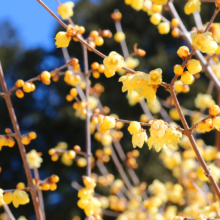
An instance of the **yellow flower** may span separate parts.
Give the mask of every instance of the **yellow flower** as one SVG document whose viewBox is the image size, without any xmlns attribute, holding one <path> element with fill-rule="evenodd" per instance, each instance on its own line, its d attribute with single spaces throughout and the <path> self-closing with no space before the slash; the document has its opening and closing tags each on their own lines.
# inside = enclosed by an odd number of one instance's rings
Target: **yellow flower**
<svg viewBox="0 0 220 220">
<path fill-rule="evenodd" d="M 105 68 L 104 73 L 107 78 L 111 77 L 115 75 L 115 71 L 118 71 L 122 68 L 124 64 L 124 58 L 122 56 L 115 52 L 111 52 L 103 61 L 104 65 Z"/>
<path fill-rule="evenodd" d="M 131 7 L 133 7 L 136 11 L 140 11 L 143 7 L 143 4 L 144 0 L 133 0 L 131 3 Z"/>
<path fill-rule="evenodd" d="M 10 204 L 12 201 L 12 192 L 8 191 L 10 192 L 5 192 L 3 196 L 4 201 L 6 204 Z"/>
<path fill-rule="evenodd" d="M 64 3 L 59 5 L 58 10 L 57 8 L 57 13 L 61 16 L 63 20 L 67 20 L 69 17 L 73 16 L 73 11 L 74 3 L 69 1 L 69 2 Z"/>
<path fill-rule="evenodd" d="M 30 168 L 32 169 L 34 168 L 38 168 L 40 167 L 42 162 L 43 162 L 43 160 L 38 154 L 36 150 L 31 150 L 30 152 L 26 154 L 28 163 Z"/>
<path fill-rule="evenodd" d="M 186 68 L 187 66 L 187 68 L 190 73 L 190 74 L 194 74 L 199 73 L 202 69 L 202 67 L 199 60 L 194 59 L 190 59 L 187 63 Z"/>
<path fill-rule="evenodd" d="M 63 153 L 61 157 L 61 161 L 64 165 L 69 166 L 71 166 L 73 164 L 73 160 L 69 157 L 67 153 Z"/>
<path fill-rule="evenodd" d="M 194 13 L 196 10 L 200 12 L 200 10 L 201 2 L 198 0 L 189 0 L 185 5 L 184 10 L 187 15 Z"/>
<path fill-rule="evenodd" d="M 112 141 L 112 136 L 111 135 L 107 133 L 107 134 L 102 135 L 101 139 L 101 143 L 103 146 L 107 146 L 111 145 Z"/>
<path fill-rule="evenodd" d="M 148 139 L 148 142 L 147 142 L 150 150 L 154 145 L 156 152 L 159 152 L 165 145 L 164 141 L 164 137 L 163 136 L 159 138 L 159 137 L 156 138 L 152 136 Z"/>
<path fill-rule="evenodd" d="M 154 2 L 156 5 L 160 5 L 167 4 L 168 0 L 154 0 Z"/>
<path fill-rule="evenodd" d="M 147 103 L 147 105 L 150 111 L 154 114 L 156 114 L 160 112 L 161 106 L 159 101 L 157 100 L 159 99 L 156 99 L 152 102 Z"/>
<path fill-rule="evenodd" d="M 132 134 L 136 134 L 140 131 L 141 127 L 140 123 L 135 121 L 134 121 L 132 122 L 131 122 L 128 128 L 128 132 L 129 130 L 130 134 L 134 135 Z"/>
<path fill-rule="evenodd" d="M 28 194 L 24 191 L 16 189 L 13 193 L 12 196 L 12 202 L 14 206 L 14 207 L 18 208 L 19 205 L 24 205 L 28 203 L 29 203 L 30 199 L 29 201 L 29 197 Z"/>
<path fill-rule="evenodd" d="M 158 30 L 161 35 L 166 34 L 168 34 L 170 30 L 170 24 L 166 22 L 161 22 L 158 26 Z"/>
<path fill-rule="evenodd" d="M 146 86 L 145 90 L 143 90 L 143 95 L 147 100 L 147 102 L 151 102 L 155 101 L 156 97 L 156 90 L 157 92 L 156 88 L 155 90 L 153 86 Z"/>
<path fill-rule="evenodd" d="M 160 23 L 161 19 L 161 14 L 159 13 L 154 13 L 150 18 L 150 22 L 155 25 L 158 25 Z"/>
<path fill-rule="evenodd" d="M 140 97 L 136 91 L 134 91 L 130 94 L 126 94 L 128 95 L 126 96 L 128 100 L 129 105 L 133 106 L 137 104 L 139 102 L 144 99 L 144 97 Z"/>
<path fill-rule="evenodd" d="M 212 33 L 211 32 L 207 32 L 199 34 L 198 34 L 194 32 L 194 33 L 191 34 L 192 42 L 192 44 L 196 50 L 199 50 L 204 53 L 215 53 L 215 52 L 218 48 L 218 44 L 214 41 L 212 37 Z"/>
<path fill-rule="evenodd" d="M 219 132 L 220 130 L 220 117 L 219 116 L 213 119 L 213 124 L 214 128 L 218 130 Z"/>
<path fill-rule="evenodd" d="M 174 120 L 180 120 L 180 117 L 178 112 L 176 108 L 171 108 L 173 109 L 170 109 L 169 113 L 170 117 Z"/>
<path fill-rule="evenodd" d="M 153 14 L 152 10 L 151 12 L 152 6 L 152 2 L 149 0 L 145 0 L 144 3 L 142 10 L 148 13 L 149 16 Z"/>
<path fill-rule="evenodd" d="M 165 140 L 166 144 L 170 147 L 176 147 L 179 142 L 181 137 L 182 137 L 182 133 L 178 131 L 173 127 L 170 127 L 166 130 L 165 135 Z"/>
<path fill-rule="evenodd" d="M 126 75 L 119 78 L 119 81 L 123 83 L 122 90 L 122 92 L 128 91 L 128 95 L 129 95 L 135 90 L 141 98 L 143 96 L 148 100 L 146 101 L 151 102 L 155 100 L 156 96 L 156 89 L 154 85 L 151 86 L 150 83 L 150 75 L 142 72 L 136 72 L 133 74 L 126 74 Z M 156 74 L 154 73 L 152 73 L 153 76 L 156 75 L 155 79 L 153 77 L 152 82 L 154 83 L 158 83 L 160 80 L 160 73 L 156 71 Z"/>
<path fill-rule="evenodd" d="M 117 32 L 114 36 L 115 41 L 119 43 L 120 42 L 124 40 L 125 40 L 125 34 L 122 32 Z"/>
<path fill-rule="evenodd" d="M 203 94 L 199 93 L 196 98 L 195 101 L 195 106 L 200 109 L 202 110 L 206 110 L 204 109 L 212 107 L 215 103 L 215 101 L 213 100 L 211 95 L 207 94 Z"/>
<path fill-rule="evenodd" d="M 132 139 L 133 148 L 137 148 L 135 147 L 139 146 L 137 147 L 142 148 L 145 141 L 147 141 L 147 135 L 145 131 L 145 130 L 141 131 L 139 133 L 133 134 Z"/>
<path fill-rule="evenodd" d="M 67 33 L 65 32 L 60 31 L 62 32 L 58 32 L 55 38 L 56 39 L 55 46 L 56 44 L 57 48 L 64 47 L 68 47 L 71 40 L 71 36 L 67 35 Z"/>
<path fill-rule="evenodd" d="M 132 84 L 131 83 L 132 78 L 136 75 L 134 74 L 129 74 L 129 73 L 119 78 L 119 82 L 122 82 L 123 84 L 122 88 L 122 92 L 124 92 L 128 91 L 128 95 L 129 95 L 133 92 L 134 88 Z"/>
<path fill-rule="evenodd" d="M 104 116 L 103 123 L 104 128 L 108 130 L 114 128 L 115 126 L 115 118 L 111 116 L 106 116 L 105 118 Z"/>
<path fill-rule="evenodd" d="M 0 188 L 0 205 L 1 207 L 4 203 L 3 195 L 4 191 Z"/>
<path fill-rule="evenodd" d="M 158 85 L 162 83 L 162 69 L 158 68 L 158 69 L 153 70 L 149 72 L 150 78 L 150 84 L 153 85 Z"/>
<path fill-rule="evenodd" d="M 151 136 L 155 138 L 159 138 L 163 137 L 167 129 L 168 128 L 166 123 L 162 120 L 155 120 L 148 122 L 151 124 L 150 131 Z"/>
<path fill-rule="evenodd" d="M 88 102 L 89 104 L 89 108 L 91 109 L 95 109 L 98 105 L 98 99 L 93 96 L 89 96 Z"/>
</svg>

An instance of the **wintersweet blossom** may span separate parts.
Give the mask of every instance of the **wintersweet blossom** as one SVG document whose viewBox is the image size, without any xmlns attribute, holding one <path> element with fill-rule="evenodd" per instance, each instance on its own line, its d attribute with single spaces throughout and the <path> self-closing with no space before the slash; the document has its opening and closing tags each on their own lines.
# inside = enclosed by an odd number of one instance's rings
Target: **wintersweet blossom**
<svg viewBox="0 0 220 220">
<path fill-rule="evenodd" d="M 115 75 L 115 72 L 120 70 L 123 67 L 124 63 L 124 58 L 120 55 L 114 51 L 110 53 L 109 56 L 105 57 L 103 61 L 105 70 L 104 71 L 105 76 L 108 78 L 109 78 Z"/>
<path fill-rule="evenodd" d="M 162 83 L 162 69 L 158 68 L 158 69 L 153 70 L 149 72 L 150 78 L 150 84 L 153 85 L 158 85 Z"/>
<path fill-rule="evenodd" d="M 28 194 L 24 191 L 17 189 L 13 192 L 12 197 L 12 202 L 14 206 L 14 207 L 18 208 L 19 205 L 25 205 L 25 204 L 29 203 L 30 199 L 29 201 L 29 198 Z"/>
<path fill-rule="evenodd" d="M 38 168 L 40 167 L 42 162 L 43 162 L 43 160 L 38 154 L 36 150 L 31 150 L 30 152 L 26 154 L 28 163 L 30 168 L 32 169 L 34 168 Z"/>
<path fill-rule="evenodd" d="M 168 128 L 167 123 L 166 123 L 162 120 L 154 120 L 149 122 L 151 125 L 150 132 L 151 136 L 155 138 L 159 138 L 163 137 L 167 129 Z"/>
<path fill-rule="evenodd" d="M 138 93 L 140 97 L 144 96 L 147 100 L 149 102 L 150 102 L 154 101 L 156 97 L 157 85 L 161 83 L 162 81 L 162 70 L 158 69 L 157 69 L 150 72 L 152 74 L 148 74 L 141 72 L 136 72 L 133 74 L 129 74 L 129 73 L 119 78 L 119 82 L 122 82 L 123 84 L 122 88 L 122 92 L 124 92 L 128 91 L 128 95 L 130 95 L 134 90 Z"/>
<path fill-rule="evenodd" d="M 192 40 L 192 44 L 196 50 L 199 50 L 204 53 L 215 53 L 215 52 L 218 48 L 218 44 L 214 41 L 212 37 L 212 33 L 210 32 L 201 33 L 197 33 L 193 32 L 191 35 Z"/>
<path fill-rule="evenodd" d="M 133 148 L 140 147 L 138 148 L 142 148 L 145 141 L 147 141 L 147 135 L 145 130 L 141 130 L 141 131 L 132 135 L 132 140 Z"/>
<path fill-rule="evenodd" d="M 190 0 L 185 4 L 184 11 L 187 15 L 194 13 L 196 10 L 200 12 L 201 8 L 201 2 L 198 0 Z"/>
<path fill-rule="evenodd" d="M 182 133 L 178 131 L 173 127 L 170 127 L 166 130 L 165 135 L 165 140 L 166 144 L 170 147 L 177 146 L 178 142 L 179 142 L 181 137 L 182 137 Z"/>
<path fill-rule="evenodd" d="M 110 129 L 114 128 L 115 126 L 115 118 L 111 116 L 106 116 L 105 118 L 104 116 L 103 122 L 102 120 L 99 124 L 99 128 L 102 133 L 104 133 L 108 131 Z"/>
<path fill-rule="evenodd" d="M 59 5 L 58 10 L 57 8 L 57 13 L 60 15 L 63 20 L 67 20 L 69 17 L 73 16 L 73 11 L 74 3 L 70 1 Z"/>
<path fill-rule="evenodd" d="M 134 121 L 132 122 L 131 122 L 128 128 L 128 132 L 129 130 L 130 134 L 134 135 L 132 134 L 136 134 L 140 131 L 141 127 L 140 123 L 135 121 Z"/>
</svg>

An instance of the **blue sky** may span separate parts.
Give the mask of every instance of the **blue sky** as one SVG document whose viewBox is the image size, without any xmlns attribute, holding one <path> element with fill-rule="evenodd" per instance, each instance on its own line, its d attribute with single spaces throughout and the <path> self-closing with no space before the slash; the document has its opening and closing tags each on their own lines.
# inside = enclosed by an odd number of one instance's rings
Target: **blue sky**
<svg viewBox="0 0 220 220">
<path fill-rule="evenodd" d="M 11 22 L 13 27 L 18 31 L 20 37 L 25 48 L 34 48 L 40 46 L 44 47 L 48 49 L 56 48 L 53 42 L 54 34 L 54 29 L 58 24 L 56 20 L 35 0 L 0 0 L 0 22 L 7 20 Z M 56 0 L 43 0 L 46 5 L 55 12 L 57 8 L 57 4 Z M 64 3 L 65 1 L 60 0 Z M 5 30 L 0 30 L 0 32 L 3 31 Z"/>
</svg>

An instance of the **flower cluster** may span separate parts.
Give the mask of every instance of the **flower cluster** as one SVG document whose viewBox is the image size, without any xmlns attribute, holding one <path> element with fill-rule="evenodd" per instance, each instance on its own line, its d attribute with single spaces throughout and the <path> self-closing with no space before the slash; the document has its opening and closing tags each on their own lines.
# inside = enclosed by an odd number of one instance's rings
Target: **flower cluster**
<svg viewBox="0 0 220 220">
<path fill-rule="evenodd" d="M 92 74 L 95 79 L 98 79 L 100 77 L 100 73 L 104 73 L 104 69 L 105 69 L 103 64 L 99 64 L 98 62 L 95 62 L 91 64 Z"/>
<path fill-rule="evenodd" d="M 115 126 L 115 118 L 111 116 L 107 116 L 103 118 L 103 119 L 99 124 L 99 130 L 103 133 L 105 133 L 109 130 L 114 128 Z"/>
<path fill-rule="evenodd" d="M 97 46 L 102 46 L 104 44 L 104 40 L 103 37 L 110 38 L 112 37 L 112 33 L 108 30 L 103 30 L 103 31 L 99 33 L 99 32 L 94 30 L 92 31 L 91 31 L 88 38 L 87 37 L 87 42 L 91 47 L 95 48 Z M 90 49 L 89 49 L 90 51 L 92 50 Z"/>
<path fill-rule="evenodd" d="M 168 124 L 162 120 L 154 120 L 149 122 L 151 124 L 150 131 L 150 135 L 151 135 L 147 142 L 150 150 L 153 147 L 153 145 L 158 153 L 164 146 L 172 147 L 171 148 L 176 146 L 180 140 L 181 136 L 182 138 L 182 133 L 175 129 L 177 128 L 173 127 L 168 127 Z"/>
<path fill-rule="evenodd" d="M 25 145 L 27 145 L 31 143 L 31 141 L 37 138 L 37 134 L 36 133 L 32 131 L 32 132 L 27 133 L 29 134 L 23 135 L 21 137 L 21 142 Z"/>
<path fill-rule="evenodd" d="M 20 79 L 16 81 L 15 86 L 17 89 L 16 89 L 16 96 L 19 98 L 23 98 L 24 96 L 24 92 L 29 93 L 35 91 L 36 88 L 33 82 L 24 82 L 24 81 Z M 23 91 L 20 89 L 17 88 L 20 88 L 24 89 L 23 90 Z M 46 81 L 44 81 L 45 83 L 46 85 Z"/>
<path fill-rule="evenodd" d="M 145 130 L 141 128 L 141 126 L 139 122 L 134 121 L 132 122 L 131 122 L 128 128 L 128 130 L 132 136 L 132 143 L 134 148 L 138 147 L 141 148 L 142 148 L 145 141 L 147 141 L 147 135 Z"/>
<path fill-rule="evenodd" d="M 38 179 L 39 178 L 35 178 L 34 182 L 33 180 L 35 187 L 36 185 L 38 190 L 49 191 L 47 190 L 55 191 L 57 188 L 57 184 L 59 181 L 59 177 L 57 175 L 53 175 L 51 176 L 47 178 L 45 178 L 47 179 L 43 181 Z"/>
<path fill-rule="evenodd" d="M 122 90 L 122 92 L 124 92 L 128 91 L 128 95 L 129 95 L 134 91 L 136 91 L 140 97 L 144 96 L 147 100 L 149 102 L 151 102 L 155 100 L 156 96 L 156 92 L 158 87 L 162 82 L 162 70 L 158 68 L 149 72 L 149 74 L 147 74 L 143 72 L 136 72 L 133 74 L 126 74 L 126 75 L 119 78 L 119 81 L 123 83 Z"/>
<path fill-rule="evenodd" d="M 20 206 L 18 205 L 24 205 L 30 202 L 28 194 L 25 191 L 17 189 L 12 192 L 5 192 L 3 196 L 4 202 L 7 204 L 13 203 L 14 207 L 17 208 Z"/>
<path fill-rule="evenodd" d="M 1 150 L 3 146 L 13 147 L 15 144 L 15 140 L 13 139 L 14 138 L 7 135 L 0 135 L 0 150 Z"/>
<path fill-rule="evenodd" d="M 202 67 L 199 60 L 193 59 L 191 59 L 187 61 L 186 67 L 188 71 L 185 71 L 184 73 L 184 67 L 181 65 L 176 64 L 174 67 L 174 71 L 175 75 L 180 76 L 181 76 L 181 82 L 186 85 L 189 85 L 193 83 L 194 81 L 194 75 L 202 71 Z M 177 52 L 178 56 L 184 60 L 185 59 L 189 56 L 189 48 L 185 46 L 181 46 L 178 50 Z M 182 90 L 180 87 L 180 92 L 182 92 Z M 180 85 L 179 83 L 178 85 Z M 176 85 L 175 86 L 176 88 Z"/>
<path fill-rule="evenodd" d="M 214 128 L 219 131 L 220 131 L 220 118 L 219 113 L 220 115 L 220 109 L 218 105 L 213 105 L 209 110 L 209 112 L 212 117 L 213 118 L 209 118 L 205 120 L 200 121 L 197 125 L 197 129 L 202 133 L 207 132 L 209 132 Z"/>
<path fill-rule="evenodd" d="M 191 35 L 192 40 L 192 44 L 196 50 L 199 50 L 204 53 L 215 53 L 215 52 L 218 48 L 218 44 L 214 41 L 212 37 L 212 33 L 210 32 L 201 33 L 197 33 L 193 32 Z"/>
<path fill-rule="evenodd" d="M 96 185 L 95 180 L 90 177 L 84 176 L 83 179 L 83 183 L 84 181 L 85 188 L 80 189 L 78 193 L 78 197 L 80 198 L 77 204 L 81 209 L 83 209 L 86 215 L 87 216 L 91 216 L 97 213 L 99 208 L 101 207 L 101 204 L 98 199 L 93 196 L 94 192 L 94 189 Z"/>
<path fill-rule="evenodd" d="M 121 70 L 122 66 L 123 68 L 124 62 L 124 58 L 122 56 L 115 52 L 111 52 L 103 61 L 104 65 L 104 73 L 107 78 L 109 78 L 115 75 L 115 72 Z"/>
</svg>

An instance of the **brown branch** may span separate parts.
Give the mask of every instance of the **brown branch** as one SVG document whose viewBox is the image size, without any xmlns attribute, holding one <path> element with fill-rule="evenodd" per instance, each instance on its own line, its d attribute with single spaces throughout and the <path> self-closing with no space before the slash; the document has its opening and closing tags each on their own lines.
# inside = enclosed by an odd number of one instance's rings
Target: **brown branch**
<svg viewBox="0 0 220 220">
<path fill-rule="evenodd" d="M 103 58 L 107 57 L 102 53 L 91 46 L 83 39 L 79 36 L 81 35 L 76 35 L 73 37 L 76 37 L 78 41 L 84 45 L 95 53 Z M 37 0 L 54 18 L 66 29 L 68 29 L 68 26 L 53 13 L 41 0 Z M 130 69 L 126 67 L 122 67 L 122 69 L 126 70 L 127 72 L 134 73 L 135 71 Z"/>
<path fill-rule="evenodd" d="M 103 209 L 102 211 L 103 215 L 113 217 L 117 217 L 122 213 L 111 211 L 112 210 L 107 210 Z"/>
<path fill-rule="evenodd" d="M 114 119 L 117 121 L 119 121 L 125 123 L 129 123 L 129 124 L 134 121 L 125 120 L 116 118 Z M 139 122 L 141 126 L 151 126 L 151 124 L 149 123 Z M 179 127 L 178 127 L 175 129 L 179 131 L 184 134 L 185 134 L 185 133 L 184 129 L 183 129 Z M 180 109 L 180 106 L 179 107 Z"/>
<path fill-rule="evenodd" d="M 91 176 L 91 142 L 90 125 L 90 113 L 89 104 L 88 104 L 87 104 L 86 109 L 87 113 L 86 114 L 86 147 L 87 161 L 86 174 L 87 176 Z M 89 70 L 88 65 L 88 51 L 86 47 L 87 46 L 83 46 L 83 54 L 84 66 L 84 70 L 85 74 L 87 74 Z M 89 78 L 87 75 L 85 79 L 86 81 L 86 99 L 87 103 L 88 103 L 89 99 L 89 86 L 90 88 L 89 82 Z"/>
<path fill-rule="evenodd" d="M 211 184 L 214 189 L 216 194 L 220 200 L 220 191 L 218 186 L 212 174 L 204 160 L 197 146 L 194 138 L 192 135 L 185 118 L 181 109 L 178 101 L 173 87 L 172 88 L 170 91 L 171 95 L 176 107 L 180 117 L 182 123 L 185 130 L 185 135 L 187 135 L 197 157 L 197 158 L 199 161 L 205 172 L 205 174 L 209 179 Z"/>
<path fill-rule="evenodd" d="M 196 50 L 198 51 L 195 51 L 195 55 L 198 60 L 200 60 L 201 64 L 203 68 L 207 73 L 209 76 L 213 81 L 218 91 L 220 91 L 220 83 L 217 77 L 210 66 L 208 65 L 206 60 L 200 51 Z M 182 21 L 177 12 L 172 2 L 170 0 L 167 5 L 169 9 L 169 11 L 173 18 L 177 18 L 179 20 L 179 24 L 180 28 L 183 32 L 184 33 L 184 37 L 183 37 L 191 48 L 192 46 L 192 41 L 190 36 Z"/>
<path fill-rule="evenodd" d="M 64 69 L 69 66 L 72 62 L 72 60 L 70 61 L 64 65 L 60 67 L 55 69 L 53 71 L 49 71 L 51 72 L 49 73 L 58 72 L 63 69 Z M 25 83 L 30 82 L 28 83 L 32 83 L 36 81 L 41 81 L 41 75 L 39 75 L 35 77 L 26 81 L 25 82 Z M 9 94 L 10 93 L 19 88 L 19 87 L 14 86 L 14 87 L 9 90 Z M 60 73 L 62 74 L 58 74 L 60 75 L 64 75 L 64 73 Z"/>
<path fill-rule="evenodd" d="M 21 135 L 19 126 L 17 120 L 14 110 L 11 100 L 9 90 L 8 92 L 7 86 L 5 82 L 2 67 L 0 62 L 0 81 L 2 88 L 2 89 L 5 94 L 5 99 L 6 103 L 10 116 L 12 124 L 14 129 L 15 135 L 21 155 L 25 171 L 27 177 L 27 181 L 29 186 L 32 190 L 30 191 L 31 193 L 32 198 L 36 215 L 37 216 L 37 220 L 43 220 L 41 211 L 39 205 L 38 199 L 37 196 L 36 191 L 33 184 L 32 179 L 31 171 L 28 164 L 26 154 L 26 150 L 24 146 L 21 141 Z"/>
</svg>

